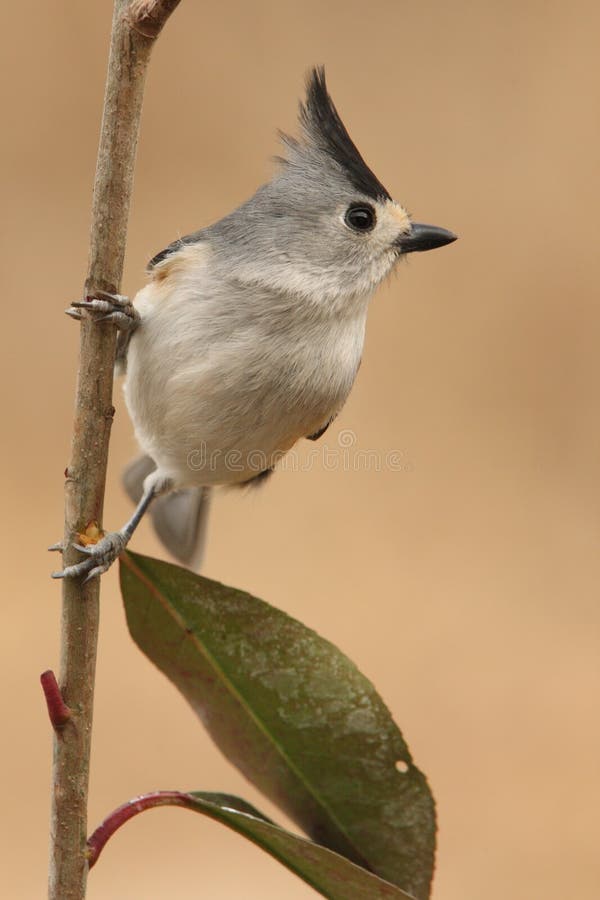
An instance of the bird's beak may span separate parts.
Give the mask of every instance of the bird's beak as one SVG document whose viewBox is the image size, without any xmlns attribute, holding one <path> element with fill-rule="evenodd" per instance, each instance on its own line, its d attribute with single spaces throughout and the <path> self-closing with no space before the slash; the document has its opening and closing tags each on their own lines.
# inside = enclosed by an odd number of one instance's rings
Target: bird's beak
<svg viewBox="0 0 600 900">
<path fill-rule="evenodd" d="M 443 228 L 431 225 L 416 223 L 411 223 L 411 231 L 400 236 L 395 243 L 402 254 L 418 251 L 420 252 L 437 248 L 453 242 L 457 239 L 457 235 Z"/>
</svg>

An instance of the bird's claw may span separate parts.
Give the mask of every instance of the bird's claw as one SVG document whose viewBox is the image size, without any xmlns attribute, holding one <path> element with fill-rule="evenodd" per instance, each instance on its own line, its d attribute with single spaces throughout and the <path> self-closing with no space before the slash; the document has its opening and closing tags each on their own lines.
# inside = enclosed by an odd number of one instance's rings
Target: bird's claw
<svg viewBox="0 0 600 900">
<path fill-rule="evenodd" d="M 73 301 L 65 313 L 71 317 L 78 320 L 82 319 L 82 309 L 97 314 L 102 313 L 94 318 L 96 322 L 110 322 L 116 325 L 119 330 L 128 332 L 135 329 L 139 323 L 139 314 L 129 299 L 121 295 L 98 290 L 95 294 L 80 301 Z"/>
<path fill-rule="evenodd" d="M 53 578 L 58 579 L 69 577 L 77 578 L 85 576 L 82 580 L 84 584 L 93 578 L 107 571 L 126 546 L 127 540 L 120 532 L 114 532 L 106 535 L 97 543 L 84 546 L 74 542 L 73 547 L 86 556 L 81 562 L 66 567 L 61 571 L 52 573 Z"/>
</svg>

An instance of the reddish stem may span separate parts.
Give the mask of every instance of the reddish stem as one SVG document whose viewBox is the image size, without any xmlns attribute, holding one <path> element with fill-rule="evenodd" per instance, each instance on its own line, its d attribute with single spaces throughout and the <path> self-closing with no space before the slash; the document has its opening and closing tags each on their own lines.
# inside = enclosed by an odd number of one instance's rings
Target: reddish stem
<svg viewBox="0 0 600 900">
<path fill-rule="evenodd" d="M 40 680 L 47 706 L 48 713 L 53 729 L 58 733 L 62 730 L 71 717 L 72 711 L 65 703 L 54 673 L 52 670 L 47 670 L 40 675 Z"/>
<path fill-rule="evenodd" d="M 91 869 L 98 859 L 106 843 L 119 828 L 132 818 L 148 809 L 163 806 L 176 806 L 194 808 L 195 804 L 192 797 L 185 793 L 177 791 L 156 791 L 134 798 L 116 809 L 99 825 L 87 841 L 88 853 L 88 867 Z"/>
</svg>

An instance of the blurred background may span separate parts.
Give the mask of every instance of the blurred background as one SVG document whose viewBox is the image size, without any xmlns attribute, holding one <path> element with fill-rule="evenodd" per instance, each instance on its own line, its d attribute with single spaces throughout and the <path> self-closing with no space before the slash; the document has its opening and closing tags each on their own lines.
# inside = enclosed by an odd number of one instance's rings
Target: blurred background
<svg viewBox="0 0 600 900">
<path fill-rule="evenodd" d="M 308 471 L 286 470 L 254 494 L 223 493 L 214 503 L 205 573 L 277 604 L 339 645 L 378 687 L 436 794 L 439 817 L 439 851 L 434 896 L 438 900 L 600 897 L 598 664 L 600 311 L 598 301 L 600 83 L 598 58 L 599 6 L 586 0 L 455 3 L 349 0 L 200 4 L 183 0 L 158 42 L 147 85 L 123 290 L 132 296 L 144 281 L 144 263 L 171 240 L 225 215 L 269 176 L 278 127 L 292 132 L 305 72 L 313 63 L 325 63 L 331 92 L 356 143 L 383 183 L 417 218 L 453 229 L 461 240 L 450 248 L 410 258 L 372 303 L 363 366 L 349 403 L 320 444 L 334 450 L 352 432 L 350 451 L 376 451 L 384 465 L 327 470 L 318 458 Z M 62 536 L 63 473 L 69 454 L 79 329 L 61 312 L 81 291 L 86 268 L 90 208 L 112 5 L 57 2 L 8 5 L 4 12 L 2 182 L 3 411 L 2 528 L 4 600 L 0 633 L 3 732 L 0 891 L 7 899 L 45 896 L 51 736 L 38 681 L 41 670 L 58 667 L 60 586 L 48 577 L 60 560 L 44 548 Z M 104 578 L 90 802 L 91 825 L 128 797 L 156 788 L 189 788 L 237 793 L 284 821 L 221 757 L 175 690 L 134 647 L 126 631 L 115 569 Z M 89 899 L 310 898 L 315 893 L 260 851 L 215 823 L 174 810 L 161 810 L 138 819 L 117 835 L 90 877 Z M 136 449 L 118 385 L 104 524 L 119 527 L 130 511 L 120 486 L 120 470 Z M 131 546 L 148 554 L 162 554 L 146 523 Z M 320 445 L 305 444 L 300 460 Z"/>
</svg>

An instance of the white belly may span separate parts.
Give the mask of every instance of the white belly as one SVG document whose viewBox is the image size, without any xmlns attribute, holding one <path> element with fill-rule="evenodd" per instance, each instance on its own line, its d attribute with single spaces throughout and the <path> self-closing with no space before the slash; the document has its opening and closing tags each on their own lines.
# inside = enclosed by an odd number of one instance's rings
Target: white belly
<svg viewBox="0 0 600 900">
<path fill-rule="evenodd" d="M 128 352 L 125 396 L 139 443 L 176 486 L 244 482 L 273 465 L 299 439 L 314 433 L 338 412 L 348 396 L 360 362 L 364 338 L 366 308 L 343 320 L 299 318 L 280 310 L 275 315 L 270 297 L 262 306 L 255 300 L 251 313 L 244 305 L 245 298 L 186 296 L 152 282 L 135 299 L 143 322 L 132 338 Z"/>
</svg>

